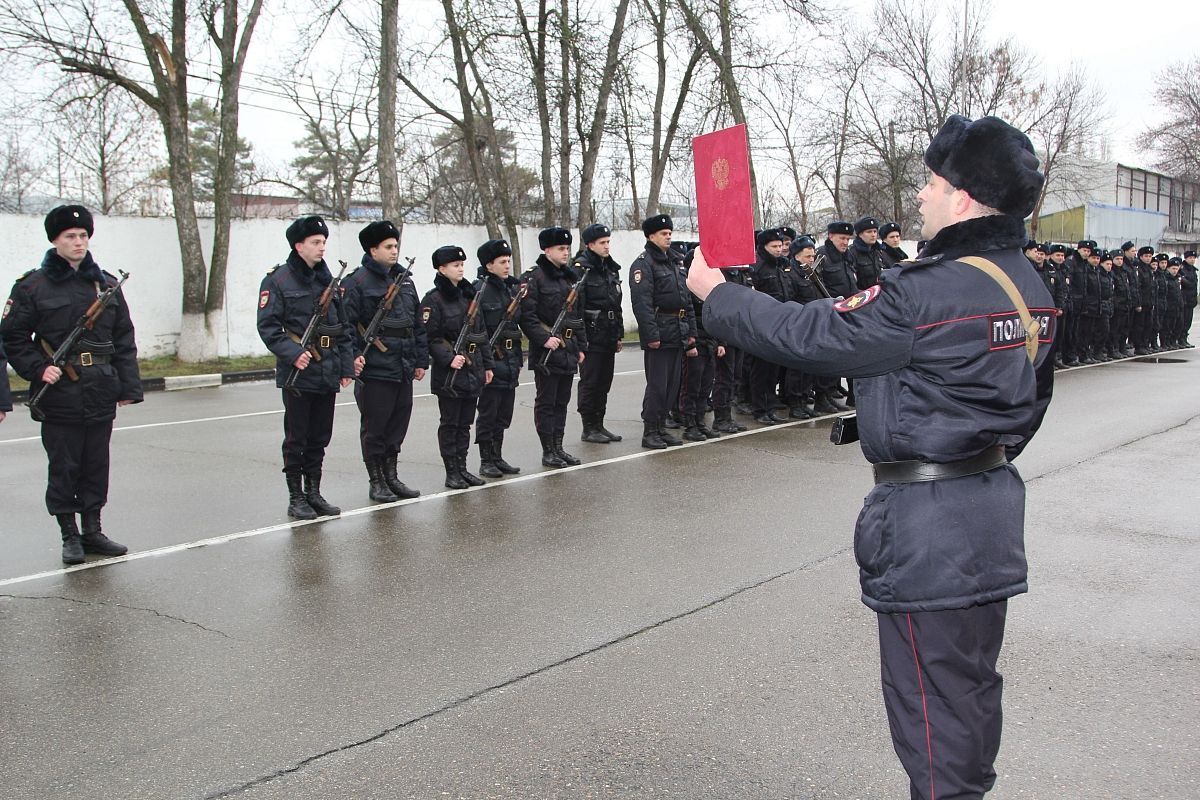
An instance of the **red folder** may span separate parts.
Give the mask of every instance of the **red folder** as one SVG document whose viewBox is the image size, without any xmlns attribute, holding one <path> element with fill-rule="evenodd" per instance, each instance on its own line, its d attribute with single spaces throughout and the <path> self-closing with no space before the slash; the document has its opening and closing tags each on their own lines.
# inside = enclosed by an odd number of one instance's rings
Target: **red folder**
<svg viewBox="0 0 1200 800">
<path fill-rule="evenodd" d="M 755 262 L 754 218 L 750 185 L 750 167 L 746 125 L 738 125 L 693 138 L 693 148 L 699 236 L 705 259 L 711 268 L 744 267 Z"/>
</svg>

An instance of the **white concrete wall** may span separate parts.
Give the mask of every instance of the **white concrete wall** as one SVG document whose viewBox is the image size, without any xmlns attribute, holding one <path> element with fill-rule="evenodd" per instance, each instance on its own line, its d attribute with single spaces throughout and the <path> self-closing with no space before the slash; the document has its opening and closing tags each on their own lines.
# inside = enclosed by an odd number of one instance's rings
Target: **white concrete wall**
<svg viewBox="0 0 1200 800">
<path fill-rule="evenodd" d="M 98 217 L 91 245 L 93 256 L 102 267 L 115 274 L 118 267 L 132 273 L 125 291 L 130 303 L 141 356 L 155 356 L 174 352 L 180 331 L 182 282 L 180 253 L 173 218 Z M 267 353 L 257 334 L 256 317 L 259 283 L 267 270 L 287 257 L 289 250 L 284 234 L 288 222 L 275 220 L 246 220 L 233 223 L 226 293 L 226 314 L 217 331 L 219 354 L 235 356 Z M 406 225 L 403 237 L 402 256 L 415 256 L 414 278 L 421 293 L 431 288 L 434 273 L 429 256 L 439 245 L 461 245 L 469 256 L 467 276 L 474 277 L 474 250 L 488 238 L 483 227 L 432 225 Z M 0 228 L 9 233 L 9 257 L 0 269 L 0 281 L 5 293 L 13 280 L 39 264 L 48 245 L 41 215 L 0 215 Z M 357 237 L 363 223 L 332 223 L 327 259 L 336 273 L 336 259 L 345 259 L 352 268 L 362 259 Z M 615 231 L 612 256 L 626 269 L 646 243 L 640 231 Z M 523 267 L 531 267 L 538 254 L 537 229 L 522 229 L 520 239 Z M 212 221 L 201 221 L 201 231 L 206 247 L 211 240 Z M 626 327 L 635 328 L 626 290 Z M 695 240 L 694 232 L 678 231 L 677 238 Z"/>
</svg>

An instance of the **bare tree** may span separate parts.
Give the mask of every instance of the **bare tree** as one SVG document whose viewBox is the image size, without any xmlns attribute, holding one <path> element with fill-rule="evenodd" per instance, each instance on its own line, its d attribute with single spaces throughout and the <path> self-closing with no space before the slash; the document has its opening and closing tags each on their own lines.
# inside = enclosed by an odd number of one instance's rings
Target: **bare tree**
<svg viewBox="0 0 1200 800">
<path fill-rule="evenodd" d="M 554 189 L 552 175 L 552 155 L 553 147 L 550 120 L 547 67 L 549 12 L 547 0 L 538 0 L 536 19 L 532 25 L 522 0 L 515 0 L 515 4 L 525 56 L 528 60 L 530 85 L 533 89 L 541 139 L 541 171 L 544 214 L 541 222 L 545 225 L 552 224 L 554 213 Z"/>
<path fill-rule="evenodd" d="M 399 21 L 398 0 L 381 0 L 378 84 L 378 146 L 376 150 L 376 171 L 379 179 L 383 218 L 392 220 L 403 235 L 404 218 L 397 165 L 397 121 L 396 117 L 397 93 L 395 77 L 398 73 L 398 55 Z"/>
<path fill-rule="evenodd" d="M 0 147 L 0 211 L 8 213 L 23 213 L 28 211 L 27 202 L 44 169 L 44 163 L 34 155 L 18 129 L 10 129 Z"/>
<path fill-rule="evenodd" d="M 1155 98 L 1167 117 L 1163 121 L 1148 128 L 1137 139 L 1137 147 L 1155 152 L 1155 167 L 1170 175 L 1191 181 L 1200 181 L 1200 56 L 1194 56 L 1183 68 L 1173 67 L 1162 70 L 1155 76 Z"/>
<path fill-rule="evenodd" d="M 237 157 L 236 138 L 239 110 L 238 92 L 249 44 L 262 8 L 262 0 L 251 0 L 243 16 L 239 3 L 217 4 L 208 0 L 172 0 L 169 5 L 136 0 L 122 0 L 120 18 L 92 0 L 82 0 L 70 5 L 50 5 L 38 0 L 13 0 L 0 8 L 0 46 L 39 63 L 55 65 L 68 72 L 91 75 L 126 91 L 156 113 L 163 131 L 178 240 L 183 259 L 182 327 L 177 353 L 182 360 L 200 360 L 216 354 L 215 324 L 223 312 L 230 223 L 230 188 Z M 217 54 L 221 143 L 214 204 L 215 225 L 210 266 L 205 263 L 199 228 L 189 146 L 189 49 L 196 47 L 188 39 L 197 23 L 201 24 Z"/>
</svg>

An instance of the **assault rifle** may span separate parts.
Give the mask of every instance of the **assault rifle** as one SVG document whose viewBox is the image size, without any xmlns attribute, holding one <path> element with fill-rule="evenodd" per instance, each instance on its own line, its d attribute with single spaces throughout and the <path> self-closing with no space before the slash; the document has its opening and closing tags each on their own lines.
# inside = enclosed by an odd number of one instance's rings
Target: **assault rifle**
<svg viewBox="0 0 1200 800">
<path fill-rule="evenodd" d="M 819 266 L 826 256 L 822 254 L 816 258 L 812 264 L 800 265 L 806 277 L 810 279 L 825 298 L 832 298 L 831 294 L 820 277 L 818 270 Z"/>
<path fill-rule="evenodd" d="M 571 288 L 565 300 L 563 307 L 550 330 L 550 338 L 561 338 L 562 332 L 565 325 L 566 316 L 573 307 L 577 299 L 579 290 L 586 277 L 586 271 Z M 540 362 L 540 367 L 545 367 L 553 351 L 547 349 Z"/>
<path fill-rule="evenodd" d="M 404 280 L 408 277 L 415 262 L 415 258 L 408 257 L 406 268 L 400 272 L 388 288 L 377 308 L 373 317 L 363 333 L 364 345 L 359 355 L 364 358 L 373 345 L 382 352 L 387 352 L 387 348 L 379 339 L 378 330 L 385 316 L 393 308 L 395 299 Z"/>
<path fill-rule="evenodd" d="M 463 323 L 453 347 L 452 359 L 457 356 L 466 354 L 470 333 L 478 313 L 480 300 L 486 291 L 487 285 L 486 279 L 477 294 L 473 297 L 468 306 Z M 461 369 L 449 369 L 444 385 L 444 389 L 451 389 Z"/>
<path fill-rule="evenodd" d="M 515 316 L 521 302 L 527 292 L 527 284 L 523 283 L 520 287 L 518 292 L 513 298 L 507 308 L 503 317 L 495 330 L 489 340 L 489 348 L 495 348 L 500 337 L 506 326 Z"/>
<path fill-rule="evenodd" d="M 325 317 L 346 270 L 348 266 L 346 261 L 339 260 L 341 268 L 338 274 L 323 291 L 317 302 L 312 315 L 299 342 L 301 352 L 310 352 L 314 361 L 321 361 L 319 350 L 312 349 L 312 343 L 320 323 Z M 300 394 L 294 387 L 301 370 L 293 365 L 283 388 L 295 394 Z"/>
<path fill-rule="evenodd" d="M 121 277 L 118 283 L 101 292 L 80 318 L 71 332 L 56 349 L 50 354 L 52 365 L 63 371 L 71 381 L 78 381 L 79 375 L 69 362 L 70 355 L 85 332 L 92 330 L 104 311 L 130 276 L 126 271 L 118 270 Z M 35 420 L 41 419 L 38 407 L 45 393 L 52 384 L 43 383 L 26 404 Z"/>
</svg>

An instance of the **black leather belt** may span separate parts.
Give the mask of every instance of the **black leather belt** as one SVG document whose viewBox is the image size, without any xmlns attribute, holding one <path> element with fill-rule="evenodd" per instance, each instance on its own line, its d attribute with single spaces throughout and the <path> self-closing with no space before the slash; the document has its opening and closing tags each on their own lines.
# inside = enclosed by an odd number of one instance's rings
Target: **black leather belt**
<svg viewBox="0 0 1200 800">
<path fill-rule="evenodd" d="M 686 309 L 681 308 L 676 311 L 665 311 L 657 309 L 655 311 L 656 316 L 667 318 L 668 317 L 682 319 L 686 317 Z"/>
<path fill-rule="evenodd" d="M 82 352 L 68 356 L 68 363 L 73 366 L 82 366 L 87 367 L 96 364 L 106 364 L 111 362 L 111 355 L 91 352 Z"/>
<path fill-rule="evenodd" d="M 982 473 L 1008 464 L 1005 447 L 998 445 L 987 449 L 978 455 L 962 461 L 939 463 L 919 461 L 901 461 L 872 464 L 876 483 L 911 483 L 950 479 Z"/>
</svg>

